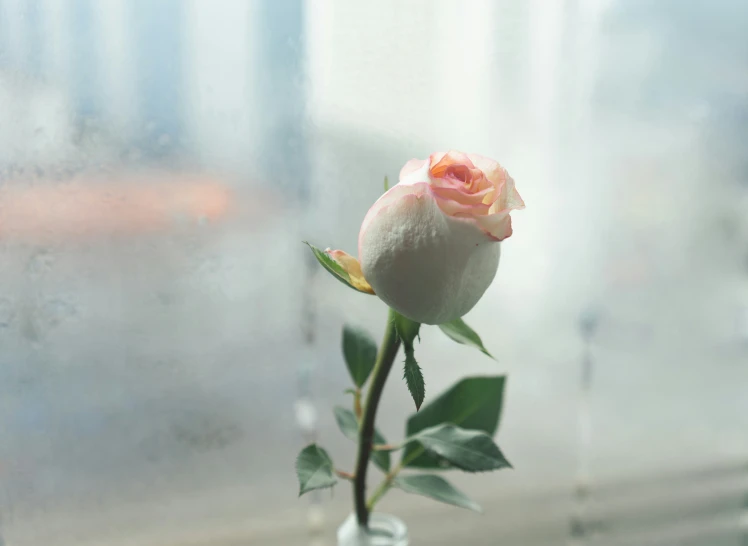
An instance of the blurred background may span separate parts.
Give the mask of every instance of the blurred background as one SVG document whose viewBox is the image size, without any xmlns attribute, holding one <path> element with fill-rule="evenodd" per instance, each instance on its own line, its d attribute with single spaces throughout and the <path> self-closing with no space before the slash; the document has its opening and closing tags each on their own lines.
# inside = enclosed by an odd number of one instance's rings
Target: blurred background
<svg viewBox="0 0 748 546">
<path fill-rule="evenodd" d="M 349 403 L 342 391 L 349 385 L 339 346 L 342 324 L 349 321 L 380 337 L 387 310 L 381 302 L 346 289 L 321 270 L 301 240 L 355 252 L 358 228 L 367 210 L 408 159 L 451 148 L 497 158 L 513 176 L 528 208 L 513 215 L 514 235 L 504 243 L 498 278 L 466 320 L 481 334 L 496 363 L 426 327 L 418 349 L 430 397 L 466 374 L 508 374 L 498 442 L 515 468 L 486 476 L 453 476 L 455 483 L 485 508 L 481 516 L 393 491 L 380 506 L 406 520 L 415 545 L 748 545 L 748 3 L 736 1 L 632 0 L 354 1 L 320 0 L 0 0 L 0 542 L 10 546 L 45 544 L 334 545 L 334 531 L 352 509 L 348 485 L 298 500 L 294 461 L 301 446 L 316 438 L 342 467 L 353 466 L 354 448 L 338 431 L 330 407 Z M 413 401 L 395 373 L 387 388 L 379 423 L 389 440 L 400 439 Z"/>
</svg>

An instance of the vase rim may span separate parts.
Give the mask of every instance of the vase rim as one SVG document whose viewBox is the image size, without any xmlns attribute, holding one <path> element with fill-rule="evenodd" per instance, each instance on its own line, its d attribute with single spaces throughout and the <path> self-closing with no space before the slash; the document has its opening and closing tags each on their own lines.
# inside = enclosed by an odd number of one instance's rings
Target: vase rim
<svg viewBox="0 0 748 546">
<path fill-rule="evenodd" d="M 401 519 L 393 515 L 375 512 L 370 515 L 368 530 L 359 526 L 355 514 L 351 514 L 343 523 L 338 530 L 338 546 L 408 546 L 408 540 L 407 527 Z"/>
</svg>

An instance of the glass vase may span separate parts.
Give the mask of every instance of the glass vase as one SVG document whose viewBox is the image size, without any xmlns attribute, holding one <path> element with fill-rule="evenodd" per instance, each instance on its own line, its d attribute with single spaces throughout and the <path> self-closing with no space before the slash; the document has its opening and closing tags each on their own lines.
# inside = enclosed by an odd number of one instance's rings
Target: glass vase
<svg viewBox="0 0 748 546">
<path fill-rule="evenodd" d="M 380 513 L 371 513 L 369 520 L 369 528 L 365 529 L 359 526 L 355 514 L 351 514 L 338 529 L 337 536 L 337 546 L 409 546 L 407 528 L 403 521 L 392 515 Z"/>
</svg>

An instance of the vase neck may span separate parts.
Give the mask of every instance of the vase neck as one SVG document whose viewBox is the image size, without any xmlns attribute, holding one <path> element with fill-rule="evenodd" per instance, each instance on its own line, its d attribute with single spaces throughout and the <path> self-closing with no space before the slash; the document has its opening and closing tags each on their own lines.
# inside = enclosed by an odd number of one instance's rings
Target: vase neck
<svg viewBox="0 0 748 546">
<path fill-rule="evenodd" d="M 338 546 L 408 546 L 407 528 L 402 520 L 392 515 L 377 513 L 371 513 L 369 520 L 369 526 L 368 530 L 359 526 L 354 513 L 348 517 L 338 530 Z"/>
</svg>

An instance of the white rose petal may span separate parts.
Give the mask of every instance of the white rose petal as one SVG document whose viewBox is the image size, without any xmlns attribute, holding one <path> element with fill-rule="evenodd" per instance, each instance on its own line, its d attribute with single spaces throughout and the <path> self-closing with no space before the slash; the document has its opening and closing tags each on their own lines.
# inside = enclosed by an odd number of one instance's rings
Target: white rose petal
<svg viewBox="0 0 748 546">
<path fill-rule="evenodd" d="M 427 324 L 441 324 L 458 318 L 469 312 L 480 299 L 496 275 L 499 261 L 500 244 L 469 219 L 446 215 L 439 207 L 427 183 L 419 181 L 419 176 L 415 172 L 405 183 L 394 186 L 374 204 L 364 221 L 359 240 L 359 256 L 364 276 L 381 299 L 391 307 L 410 319 Z"/>
</svg>

